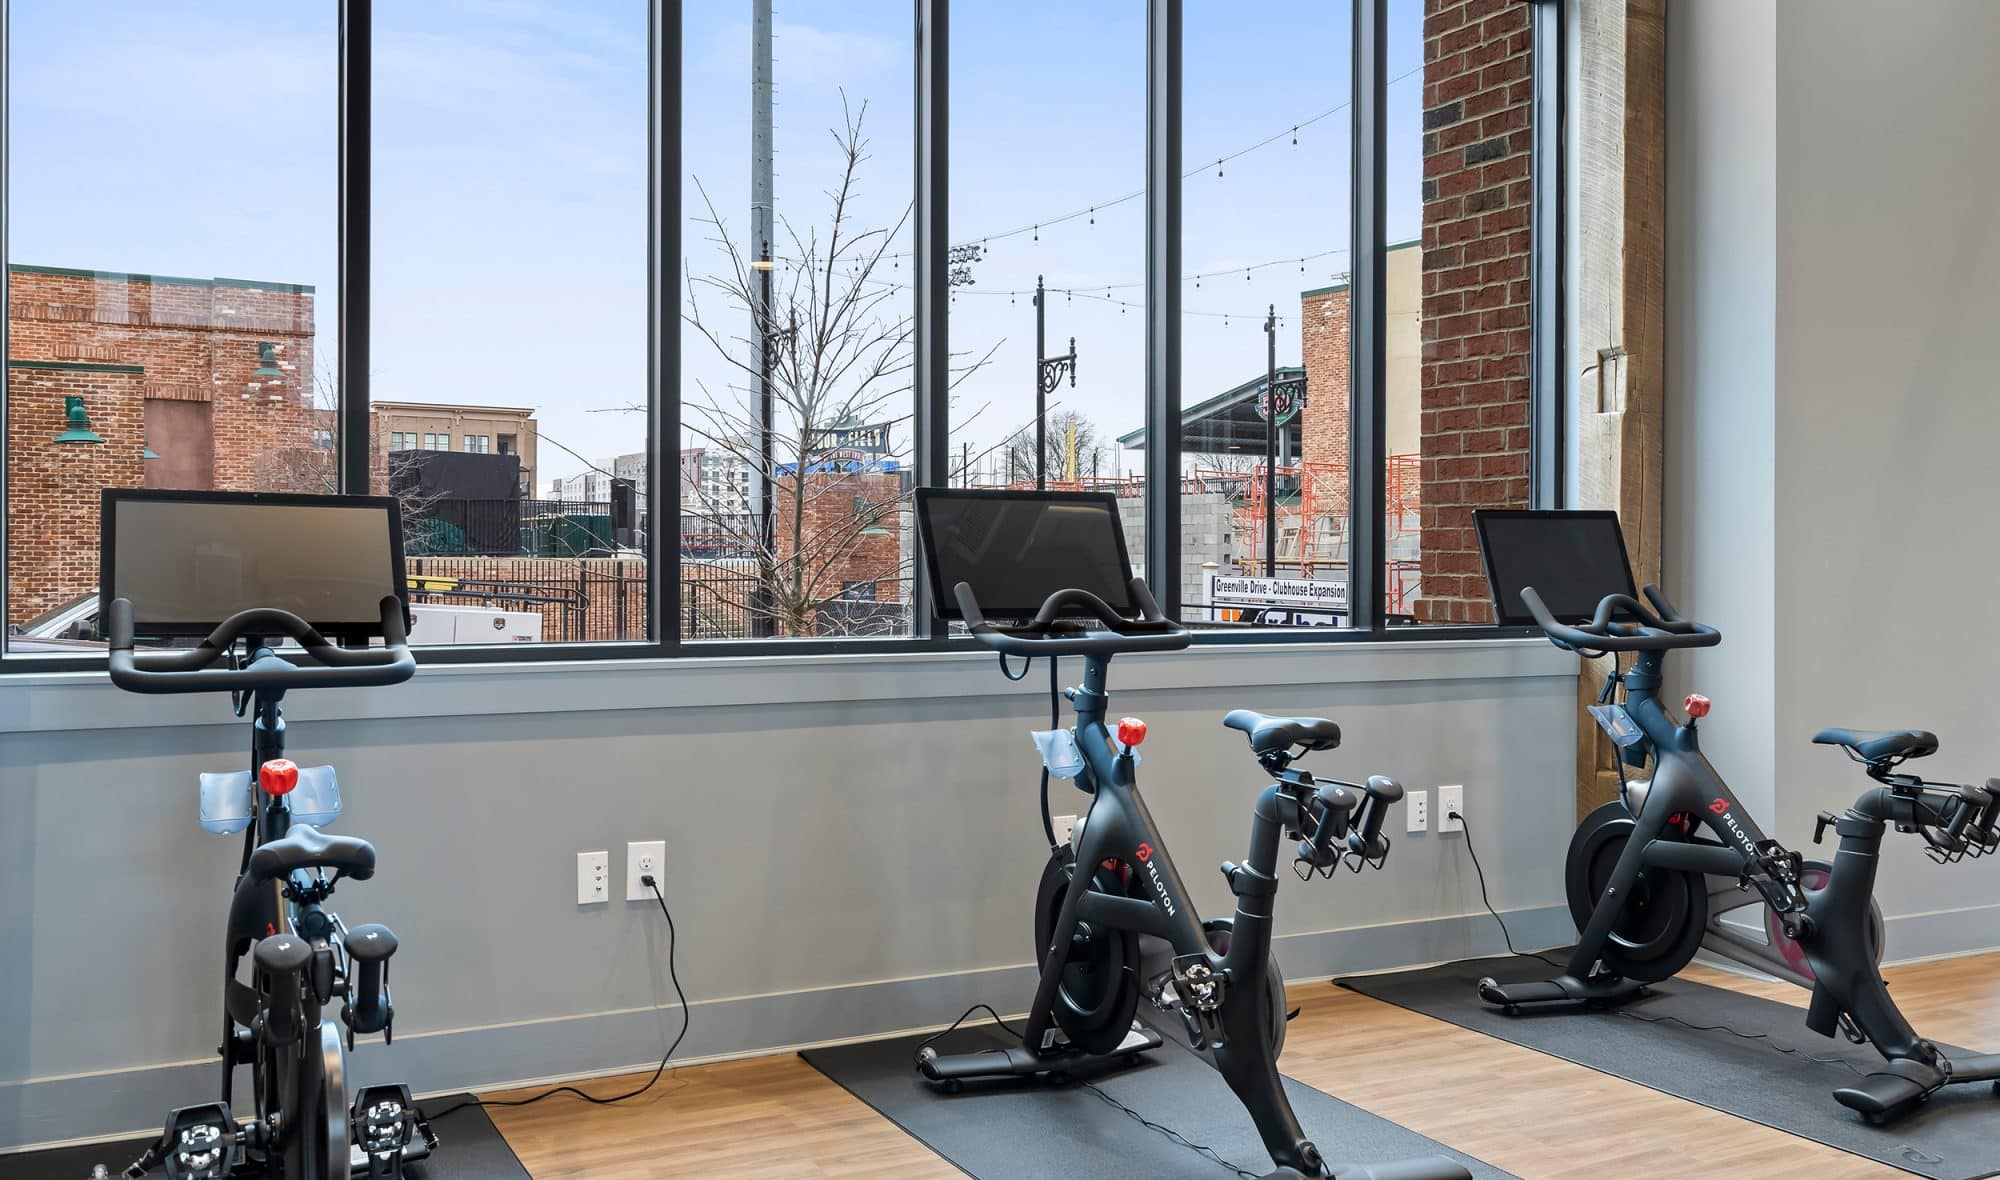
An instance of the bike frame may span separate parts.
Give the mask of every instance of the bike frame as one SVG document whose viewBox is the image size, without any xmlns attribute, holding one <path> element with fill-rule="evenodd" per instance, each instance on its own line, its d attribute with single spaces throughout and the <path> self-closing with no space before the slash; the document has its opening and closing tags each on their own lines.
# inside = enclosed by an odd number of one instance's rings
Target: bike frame
<svg viewBox="0 0 2000 1180">
<path fill-rule="evenodd" d="M 1644 651 L 1622 678 L 1626 692 L 1624 710 L 1653 744 L 1656 760 L 1654 777 L 1637 814 L 1634 829 L 1579 940 L 1567 970 L 1576 979 L 1589 979 L 1601 949 L 1624 911 L 1621 905 L 1606 904 L 1605 898 L 1627 896 L 1644 868 L 1657 867 L 1697 872 L 1741 881 L 1758 861 L 1767 838 L 1699 748 L 1695 727 L 1676 724 L 1660 700 L 1662 652 Z M 1686 815 L 1714 836 L 1721 847 L 1661 839 L 1666 828 Z M 1789 899 L 1772 902 L 1789 908 Z"/>
<path fill-rule="evenodd" d="M 1211 1038 L 1212 1063 L 1243 1102 L 1275 1163 L 1315 1174 L 1320 1166 L 1284 1092 L 1260 1004 L 1265 992 L 1280 836 L 1297 822 L 1297 805 L 1274 784 L 1262 794 L 1254 811 L 1248 860 L 1228 876 L 1238 904 L 1227 953 L 1215 953 L 1136 782 L 1134 756 L 1118 750 L 1106 725 L 1108 655 L 1088 655 L 1082 686 L 1072 692 L 1076 739 L 1085 762 L 1076 783 L 1094 797 L 1074 835 L 1077 872 L 1066 894 L 1042 967 L 1024 1041 L 1032 1050 L 1047 1045 L 1054 1027 L 1053 1010 L 1070 944 L 1080 922 L 1155 936 L 1170 944 L 1177 958 L 1197 958 L 1225 980 L 1219 1016 L 1220 1036 Z M 1128 864 L 1145 884 L 1151 900 L 1110 895 L 1089 887 L 1092 867 L 1109 860 Z"/>
<path fill-rule="evenodd" d="M 291 1120 L 276 1146 L 288 1174 L 306 1174 L 309 1157 L 320 1155 L 346 1160 L 348 1132 L 344 1112 L 334 1112 L 326 1102 L 329 1089 L 346 1094 L 344 1050 L 339 1029 L 324 1019 L 324 1004 L 315 981 L 302 976 L 298 996 L 270 997 L 270 1003 L 299 1003 L 304 1018 L 299 1045 L 272 1049 L 254 1042 L 252 1053 L 263 1054 L 261 1087 L 257 1096 L 260 1116 L 283 1111 Z M 229 970 L 225 990 L 239 986 L 235 976 L 240 941 L 296 932 L 314 949 L 313 975 L 322 975 L 330 997 L 333 983 L 347 977 L 338 918 L 316 902 L 295 904 L 284 895 L 290 886 L 309 887 L 313 878 L 303 869 L 268 883 L 265 894 L 247 914 L 248 925 L 233 923 L 227 933 Z M 286 756 L 282 689 L 252 690 L 247 708 L 252 715 L 250 779 L 254 793 L 263 765 Z M 238 877 L 249 872 L 251 852 L 257 847 L 287 835 L 292 813 L 285 795 L 264 795 L 253 809 L 253 820 L 247 833 Z M 239 1062 L 226 1050 L 222 1061 L 221 1100 L 226 1104 L 233 1102 L 234 1071 Z M 225 1003 L 224 1046 L 235 1044 L 236 1016 Z M 250 662 L 270 652 L 260 641 L 249 640 Z M 259 994 L 268 991 L 269 983 L 261 978 L 253 985 Z M 314 1131 L 316 1117 L 325 1124 Z"/>
<path fill-rule="evenodd" d="M 1813 971 L 1809 977 L 1798 972 L 1772 948 L 1712 920 L 1705 941 L 1712 949 L 1812 990 L 1807 1027 L 1831 1036 L 1845 1013 L 1885 1058 L 1929 1057 L 1928 1048 L 1892 1001 L 1879 974 L 1868 918 L 1886 824 L 1918 822 L 1921 801 L 1883 789 L 1867 792 L 1848 813 L 1833 823 L 1840 842 L 1824 887 L 1788 890 L 1759 872 L 1772 845 L 1699 748 L 1696 726 L 1676 723 L 1658 697 L 1663 652 L 1643 650 L 1622 678 L 1626 690 L 1625 711 L 1653 744 L 1657 766 L 1631 834 L 1568 964 L 1568 975 L 1586 981 L 1624 908 L 1608 900 L 1628 893 L 1643 868 L 1656 867 L 1709 874 L 1711 902 L 1733 891 L 1724 910 L 1758 901 L 1740 888 L 1747 879 L 1774 909 L 1805 914 L 1812 934 L 1798 940 Z M 1722 847 L 1660 839 L 1667 827 L 1685 814 L 1714 835 Z"/>
</svg>

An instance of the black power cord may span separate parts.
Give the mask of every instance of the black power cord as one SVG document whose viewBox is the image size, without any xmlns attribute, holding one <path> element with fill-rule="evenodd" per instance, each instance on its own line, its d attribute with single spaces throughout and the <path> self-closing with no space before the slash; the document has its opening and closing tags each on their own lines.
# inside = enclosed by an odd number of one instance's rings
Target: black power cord
<svg viewBox="0 0 2000 1180">
<path fill-rule="evenodd" d="M 1698 1032 L 1722 1032 L 1741 1039 L 1754 1041 L 1763 1040 L 1774 1051 L 1825 1066 L 1838 1066 L 1859 1077 L 1869 1076 L 1850 1062 L 1840 1058 L 1817 1056 L 1803 1050 L 1778 1044 L 1769 1033 L 1747 1033 L 1723 1024 L 1704 1025 L 1696 1024 L 1675 1016 L 1648 1016 L 1633 1012 L 1620 1005 L 1608 1009 L 1612 1014 L 1648 1024 L 1673 1024 Z M 1561 970 L 1567 970 L 1566 965 L 1556 963 L 1540 954 L 1515 949 L 1507 924 L 1490 902 L 1483 872 L 1471 841 L 1470 827 L 1465 827 L 1467 838 L 1465 845 L 1477 874 L 1483 904 L 1500 928 L 1509 953 L 1518 957 L 1531 958 Z M 1464 816 L 1454 810 L 1447 815 L 1465 826 Z"/>
<path fill-rule="evenodd" d="M 427 1117 L 434 1121 L 468 1108 L 505 1108 L 527 1106 L 560 1094 L 570 1095 L 593 1105 L 610 1105 L 634 1099 L 648 1092 L 656 1085 L 687 1034 L 691 1017 L 688 1001 L 678 976 L 676 963 L 677 933 L 673 917 L 656 880 L 651 874 L 641 876 L 641 883 L 653 892 L 670 929 L 667 962 L 670 977 L 682 1015 L 682 1026 L 650 1078 L 643 1084 L 625 1093 L 609 1097 L 592 1095 L 573 1085 L 560 1085 L 525 1098 L 505 1100 L 474 1098 L 453 1105 Z"/>
<path fill-rule="evenodd" d="M 1563 969 L 1564 965 L 1555 962 L 1538 953 L 1520 951 L 1513 945 L 1509 928 L 1490 901 L 1486 880 L 1472 841 L 1472 834 L 1464 816 L 1456 811 L 1449 811 L 1447 818 L 1457 821 L 1466 835 L 1465 846 L 1476 872 L 1483 905 L 1499 926 L 1509 953 L 1514 956 L 1535 959 L 1557 969 Z"/>
</svg>

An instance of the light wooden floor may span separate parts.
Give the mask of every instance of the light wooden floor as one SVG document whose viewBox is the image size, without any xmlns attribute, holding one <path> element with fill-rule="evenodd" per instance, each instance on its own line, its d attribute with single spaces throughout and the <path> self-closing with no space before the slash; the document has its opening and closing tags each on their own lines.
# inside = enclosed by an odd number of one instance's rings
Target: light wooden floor
<svg viewBox="0 0 2000 1180">
<path fill-rule="evenodd" d="M 1903 1177 L 1894 1169 L 1322 983 L 1292 989 L 1301 1012 L 1289 1031 L 1282 1065 L 1287 1075 L 1526 1178 L 1810 1177 L 1814 1180 Z M 959 1172 L 791 1054 L 674 1071 L 646 1098 L 607 1109 L 560 1097 L 524 1109 L 493 1111 L 493 1117 L 535 1180 L 621 1180 L 773 1174 L 803 1177 L 958 1177 Z M 1894 968 L 1887 973 L 1901 1007 L 1924 1035 L 1976 1049 L 2000 1051 L 2000 953 Z M 1689 977 L 1795 1004 L 1806 996 L 1800 989 L 1694 968 Z M 632 1079 L 609 1079 L 589 1087 L 599 1094 L 630 1087 Z"/>
</svg>

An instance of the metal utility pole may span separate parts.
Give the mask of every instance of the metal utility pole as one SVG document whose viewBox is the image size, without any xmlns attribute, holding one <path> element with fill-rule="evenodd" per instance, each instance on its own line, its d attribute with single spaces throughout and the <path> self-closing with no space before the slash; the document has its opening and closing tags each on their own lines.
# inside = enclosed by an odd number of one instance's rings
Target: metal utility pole
<svg viewBox="0 0 2000 1180">
<path fill-rule="evenodd" d="M 1306 399 L 1306 379 L 1304 375 L 1280 381 L 1277 377 L 1275 304 L 1270 304 L 1264 328 L 1267 336 L 1267 375 L 1265 389 L 1257 407 L 1266 424 L 1265 535 L 1266 577 L 1275 577 L 1276 533 L 1276 473 L 1279 466 L 1290 466 L 1289 433 L 1284 430 L 1294 416 L 1301 412 Z M 1301 515 L 1300 525 L 1302 546 L 1306 523 Z"/>
<path fill-rule="evenodd" d="M 1060 385 L 1063 374 L 1066 370 L 1071 386 L 1075 387 L 1077 355 L 1074 336 L 1070 338 L 1069 352 L 1064 356 L 1047 357 L 1045 342 L 1045 290 L 1043 276 L 1038 275 L 1036 292 L 1033 299 L 1036 315 L 1036 445 L 1035 470 L 1037 491 L 1045 489 L 1047 448 L 1046 427 L 1047 410 L 1046 403 L 1047 395 Z"/>
<path fill-rule="evenodd" d="M 1265 329 L 1267 337 L 1267 378 L 1264 397 L 1264 415 L 1266 423 L 1265 536 L 1266 578 L 1275 578 L 1276 532 L 1276 508 L 1275 501 L 1278 425 L 1278 408 L 1276 404 L 1276 326 L 1275 303 L 1269 305 Z"/>
<path fill-rule="evenodd" d="M 759 461 L 751 481 L 752 506 L 757 515 L 760 544 L 767 560 L 775 560 L 773 405 L 770 377 L 772 362 L 768 328 L 770 324 L 773 262 L 771 244 L 774 230 L 772 0 L 752 1 L 751 236 L 757 251 L 752 264 L 758 279 L 752 318 L 750 342 L 760 361 L 753 390 Z M 769 611 L 758 611 L 753 626 L 764 637 L 773 631 Z"/>
</svg>

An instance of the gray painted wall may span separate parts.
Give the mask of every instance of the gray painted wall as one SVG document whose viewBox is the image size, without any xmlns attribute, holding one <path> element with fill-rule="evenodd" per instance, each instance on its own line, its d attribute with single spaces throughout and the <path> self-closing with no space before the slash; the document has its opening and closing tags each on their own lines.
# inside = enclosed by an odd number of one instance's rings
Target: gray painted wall
<svg viewBox="0 0 2000 1180">
<path fill-rule="evenodd" d="M 404 940 L 392 977 L 400 1017 L 395 1047 L 363 1046 L 357 1071 L 405 1076 L 423 1092 L 650 1064 L 674 1026 L 660 915 L 646 904 L 574 905 L 574 854 L 607 847 L 622 882 L 625 840 L 666 839 L 665 886 L 679 924 L 681 977 L 696 1005 L 686 1059 L 943 1025 L 976 1000 L 1016 1011 L 1030 992 L 1030 902 L 1041 859 L 1030 729 L 1042 714 L 1041 671 L 1011 686 L 982 655 L 920 655 L 506 669 L 434 668 L 399 688 L 297 698 L 291 712 L 295 755 L 338 766 L 349 806 L 341 827 L 377 842 L 383 870 L 337 897 L 349 921 L 388 921 Z M 129 697 L 88 676 L 13 679 L 0 695 L 0 939 L 0 1146 L 140 1129 L 209 1087 L 221 911 L 237 842 L 195 825 L 195 772 L 235 766 L 244 740 L 221 699 Z M 1114 668 L 1115 707 L 1152 723 L 1143 770 L 1151 804 L 1203 912 L 1228 912 L 1216 862 L 1243 854 L 1258 774 L 1241 736 L 1218 724 L 1227 707 L 1327 713 L 1344 724 L 1345 748 L 1312 761 L 1331 772 L 1396 774 L 1412 787 L 1462 782 L 1494 897 L 1525 942 L 1548 945 L 1567 935 L 1558 871 L 1569 818 L 1574 663 L 1542 642 L 1204 650 L 1124 661 Z M 1499 948 L 1459 837 L 1400 835 L 1388 871 L 1281 889 L 1281 959 L 1296 979 L 1432 961 Z M 1086 800 L 1058 783 L 1058 815 Z"/>
<path fill-rule="evenodd" d="M 2000 537 L 1991 523 L 2000 415 L 1992 355 L 2000 311 L 2000 230 L 1993 218 L 2000 163 L 1987 148 L 2000 121 L 2000 83 L 1991 62 L 2000 38 L 2000 7 L 1984 0 L 1935 0 L 1897 7 L 1893 20 L 1862 0 L 1787 0 L 1778 16 L 1778 442 L 1777 457 L 1780 691 L 1776 721 L 1781 750 L 1797 749 L 1821 726 L 1918 726 L 1938 732 L 1943 749 L 1921 765 L 1926 774 L 1979 781 L 2000 771 L 2000 731 L 1994 727 L 1991 667 L 2000 650 L 2000 621 L 1980 591 L 2000 582 Z M 1970 909 L 1962 918 L 2000 935 L 2000 865 L 1982 863 L 1937 870 L 1905 839 L 1886 856 L 1881 901 L 1894 912 Z M 1818 809 L 1844 807 L 1862 781 L 1835 751 L 1779 757 L 1780 826 L 1786 839 L 1804 838 Z"/>
<path fill-rule="evenodd" d="M 1864 0 L 1677 0 L 1669 14 L 1667 580 L 1684 609 L 1717 623 L 1728 637 L 1720 648 L 1683 662 L 1682 684 L 1713 695 L 1717 711 L 1705 725 L 1711 755 L 1781 841 L 1807 848 L 1817 811 L 1844 809 L 1868 782 L 1836 751 L 1809 745 L 1810 734 L 1826 725 L 1929 727 L 1944 747 L 1920 768 L 1936 777 L 1976 780 L 2000 770 L 1986 669 L 2000 649 L 2000 624 L 1978 591 L 2000 577 L 2000 558 L 1988 510 L 2000 416 L 1988 355 L 2000 304 L 2000 235 L 1990 216 L 2000 165 L 1982 147 L 2000 119 L 2000 90 L 1987 59 L 2000 37 L 2000 8 L 1981 0 L 1935 0 L 1897 7 L 1893 20 Z M 1910 838 L 1891 838 L 1877 895 L 1891 920 L 1892 957 L 2000 946 L 2000 865 L 1933 866 Z"/>
<path fill-rule="evenodd" d="M 1776 522 L 1773 491 L 1775 231 L 1774 11 L 1769 0 L 1676 0 L 1668 24 L 1668 176 L 1665 461 L 1662 566 L 1666 590 L 1678 606 L 1724 631 L 1723 645 L 1674 657 L 1672 674 L 1680 691 L 1701 690 L 1716 700 L 1716 710 L 1704 724 L 1704 746 L 1748 806 L 1761 818 L 1775 814 L 1772 732 L 1774 691 L 1773 550 Z"/>
</svg>

